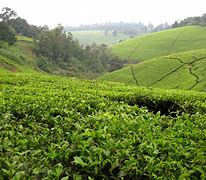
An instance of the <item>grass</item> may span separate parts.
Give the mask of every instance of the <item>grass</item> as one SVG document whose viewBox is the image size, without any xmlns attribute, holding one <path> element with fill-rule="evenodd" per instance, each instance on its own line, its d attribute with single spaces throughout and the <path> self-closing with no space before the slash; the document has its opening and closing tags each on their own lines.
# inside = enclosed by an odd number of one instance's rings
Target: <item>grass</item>
<svg viewBox="0 0 206 180">
<path fill-rule="evenodd" d="M 18 41 L 22 41 L 33 42 L 33 39 L 29 37 L 23 36 L 16 36 L 16 37 Z"/>
<path fill-rule="evenodd" d="M 111 47 L 112 50 L 115 54 L 124 59 L 130 59 L 138 61 L 142 61 L 171 54 L 181 52 L 206 48 L 206 29 L 205 27 L 193 26 L 185 26 L 187 27 L 182 27 L 168 30 L 160 32 L 153 33 L 146 35 L 145 35 L 113 45 Z"/>
<path fill-rule="evenodd" d="M 31 72 L 35 73 L 35 70 L 37 70 L 37 61 L 38 59 L 33 51 L 33 43 L 32 39 L 27 37 L 21 36 L 17 36 L 17 43 L 16 41 L 15 45 L 9 46 L 8 45 L 3 48 L 0 48 L 0 71 L 22 72 Z"/>
<path fill-rule="evenodd" d="M 140 63 L 132 66 L 134 72 L 134 76 L 132 75 L 131 66 L 102 76 L 97 79 L 100 80 L 120 82 L 130 84 L 136 84 L 133 78 L 136 78 L 138 82 L 138 85 L 143 86 L 151 87 L 168 88 L 187 89 L 191 89 L 199 91 L 205 91 L 206 81 L 206 49 L 197 50 L 174 54 L 167 56 L 157 58 Z"/>
<path fill-rule="evenodd" d="M 104 33 L 104 31 L 88 31 L 84 30 L 86 31 L 74 31 L 70 32 L 72 33 L 74 38 L 79 40 L 80 43 L 86 45 L 94 43 L 98 44 L 102 44 L 111 45 L 111 44 L 119 42 L 120 40 L 124 40 L 130 38 L 130 36 L 122 33 L 118 32 L 117 36 L 113 36 L 111 31 L 109 31 L 107 37 Z"/>
</svg>

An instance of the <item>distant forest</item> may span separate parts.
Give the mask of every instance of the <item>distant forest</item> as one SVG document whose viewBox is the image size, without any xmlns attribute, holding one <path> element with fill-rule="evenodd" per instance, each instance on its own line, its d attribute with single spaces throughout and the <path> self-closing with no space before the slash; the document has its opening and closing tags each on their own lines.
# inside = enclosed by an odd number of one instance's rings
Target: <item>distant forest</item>
<svg viewBox="0 0 206 180">
<path fill-rule="evenodd" d="M 151 32 L 161 31 L 167 29 L 171 28 L 171 26 L 167 23 L 159 24 L 159 25 L 155 27 L 154 25 L 150 23 L 147 25 L 141 22 L 135 23 L 128 23 L 120 22 L 118 23 L 111 23 L 97 24 L 85 25 L 81 25 L 77 27 L 67 26 L 65 28 L 66 31 L 73 31 L 90 30 L 101 30 L 106 32 L 107 31 L 116 31 L 120 32 L 134 36 L 140 33 Z"/>
<path fill-rule="evenodd" d="M 180 27 L 189 25 L 193 25 L 206 26 L 206 14 L 201 15 L 203 16 L 189 17 L 185 18 L 185 19 L 178 22 L 179 21 L 175 21 L 175 22 L 176 23 L 172 24 L 172 28 Z"/>
<path fill-rule="evenodd" d="M 167 22 L 165 23 L 160 24 L 156 26 L 150 23 L 147 25 L 141 22 L 135 23 L 123 23 L 125 22 L 111 23 L 94 24 L 88 25 L 81 25 L 76 27 L 68 26 L 65 27 L 65 31 L 73 31 L 92 30 L 101 30 L 105 31 L 105 34 L 108 31 L 116 31 L 131 35 L 132 36 L 134 36 L 140 33 L 152 32 L 156 32 L 168 29 L 185 26 L 189 25 L 193 25 L 206 26 L 206 14 L 201 15 L 203 16 L 188 17 L 180 21 L 176 21 L 171 25 L 170 26 Z"/>
</svg>

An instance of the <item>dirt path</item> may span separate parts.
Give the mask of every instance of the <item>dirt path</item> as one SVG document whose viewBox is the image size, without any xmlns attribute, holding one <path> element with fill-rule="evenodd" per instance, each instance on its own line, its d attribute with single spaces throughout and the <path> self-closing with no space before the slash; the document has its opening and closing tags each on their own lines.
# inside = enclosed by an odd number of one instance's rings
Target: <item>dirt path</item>
<svg viewBox="0 0 206 180">
<path fill-rule="evenodd" d="M 147 87 L 151 86 L 161 81 L 165 78 L 176 72 L 178 70 L 184 66 L 188 66 L 189 71 L 188 71 L 191 76 L 195 77 L 195 83 L 189 88 L 187 89 L 189 90 L 193 89 L 197 84 L 201 82 L 199 76 L 196 74 L 195 74 L 193 70 L 194 64 L 196 62 L 206 59 L 206 57 L 203 57 L 196 59 L 190 62 L 185 62 L 179 58 L 170 58 L 176 60 L 177 60 L 182 64 L 176 68 L 156 81 L 149 85 Z"/>
<path fill-rule="evenodd" d="M 137 86 L 139 86 L 139 84 L 136 78 L 134 71 L 133 66 L 131 66 L 131 70 L 132 76 Z"/>
</svg>

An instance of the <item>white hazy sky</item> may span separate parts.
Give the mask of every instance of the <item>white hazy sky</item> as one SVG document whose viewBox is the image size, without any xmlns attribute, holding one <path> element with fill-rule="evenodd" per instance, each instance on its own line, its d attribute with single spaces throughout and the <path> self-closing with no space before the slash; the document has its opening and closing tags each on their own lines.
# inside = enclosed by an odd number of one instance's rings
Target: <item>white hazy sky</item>
<svg viewBox="0 0 206 180">
<path fill-rule="evenodd" d="M 67 25 L 72 26 L 76 26 L 82 24 L 88 24 L 110 22 L 138 22 L 140 21 L 146 24 L 150 22 L 156 25 L 160 23 L 168 22 L 172 23 L 176 20 L 180 20 L 190 16 L 199 16 L 206 12 L 206 0 L 0 0 L 0 10 L 4 7 L 9 7 L 17 12 L 19 16 L 27 20 L 30 24 L 39 25 L 48 25 L 51 27 L 53 27 L 60 23 L 65 26 Z"/>
</svg>

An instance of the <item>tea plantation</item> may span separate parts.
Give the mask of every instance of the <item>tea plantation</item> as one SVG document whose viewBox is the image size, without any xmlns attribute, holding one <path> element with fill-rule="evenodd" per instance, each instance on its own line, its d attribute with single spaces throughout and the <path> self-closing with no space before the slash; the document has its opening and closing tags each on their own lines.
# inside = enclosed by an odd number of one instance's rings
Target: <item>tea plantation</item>
<svg viewBox="0 0 206 180">
<path fill-rule="evenodd" d="M 206 27 L 194 26 L 185 26 L 179 28 L 171 29 L 159 32 L 152 33 L 131 39 L 125 41 L 111 46 L 112 51 L 117 55 L 122 58 L 125 59 L 131 59 L 135 61 L 144 61 L 150 59 L 181 52 L 206 48 Z"/>
<path fill-rule="evenodd" d="M 174 90 L 167 90 L 147 88 L 132 86 L 116 83 L 90 81 L 26 73 L 16 73 L 1 71 L 0 80 L 0 179 L 126 179 L 206 179 L 206 94 L 201 92 Z"/>
<path fill-rule="evenodd" d="M 104 75 L 98 78 L 98 80 L 112 81 L 119 82 L 141 86 L 152 87 L 167 88 L 176 89 L 182 89 L 202 91 L 206 91 L 206 49 L 202 49 L 200 50 L 196 50 L 184 52 L 156 58 L 139 63 Z"/>
</svg>

